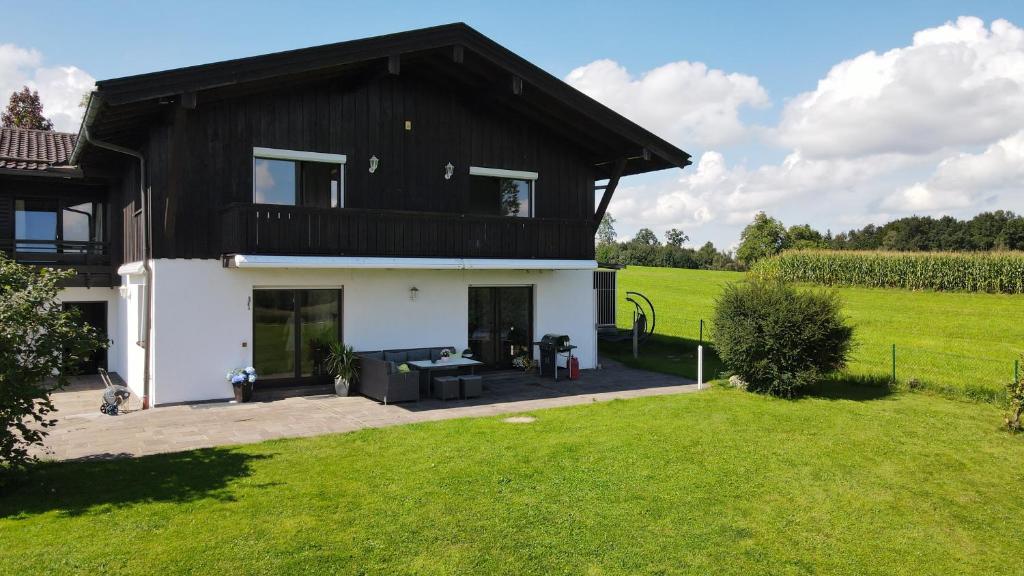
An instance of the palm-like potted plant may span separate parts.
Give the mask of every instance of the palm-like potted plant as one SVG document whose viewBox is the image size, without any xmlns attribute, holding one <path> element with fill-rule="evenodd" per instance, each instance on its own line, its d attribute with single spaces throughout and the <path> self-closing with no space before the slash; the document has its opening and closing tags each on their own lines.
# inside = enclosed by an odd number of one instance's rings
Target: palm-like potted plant
<svg viewBox="0 0 1024 576">
<path fill-rule="evenodd" d="M 358 378 L 358 357 L 351 346 L 344 345 L 337 341 L 330 343 L 325 365 L 328 372 L 334 376 L 334 381 L 336 394 L 340 396 L 348 396 L 352 386 Z"/>
</svg>

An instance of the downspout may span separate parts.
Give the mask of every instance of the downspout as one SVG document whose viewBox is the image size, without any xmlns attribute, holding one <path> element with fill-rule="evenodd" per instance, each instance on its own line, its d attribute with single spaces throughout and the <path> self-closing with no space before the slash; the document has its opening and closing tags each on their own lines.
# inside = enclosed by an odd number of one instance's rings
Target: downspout
<svg viewBox="0 0 1024 576">
<path fill-rule="evenodd" d="M 140 152 L 110 143 L 91 138 L 87 127 L 84 121 L 80 133 L 81 138 L 98 147 L 135 158 L 139 163 L 140 199 L 142 206 L 142 234 L 143 238 L 142 251 L 142 259 L 144 278 L 144 307 L 143 328 L 144 340 L 135 343 L 143 348 L 144 352 L 143 379 L 143 396 L 142 401 L 143 409 L 149 408 L 151 350 L 150 346 L 151 336 L 150 330 L 152 319 L 152 271 L 150 263 L 150 258 L 152 251 L 150 229 L 151 218 L 150 201 L 146 193 L 146 164 L 144 156 Z"/>
</svg>

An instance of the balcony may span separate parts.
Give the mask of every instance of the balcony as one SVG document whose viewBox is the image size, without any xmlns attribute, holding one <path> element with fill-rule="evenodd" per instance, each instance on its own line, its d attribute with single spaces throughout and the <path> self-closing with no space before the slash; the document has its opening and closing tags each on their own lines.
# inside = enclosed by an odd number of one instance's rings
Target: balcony
<svg viewBox="0 0 1024 576">
<path fill-rule="evenodd" d="M 75 270 L 78 275 L 62 283 L 65 286 L 111 286 L 116 284 L 111 262 L 109 242 L 55 240 L 20 240 L 0 240 L 0 250 L 19 263 L 50 268 Z"/>
<path fill-rule="evenodd" d="M 232 204 L 222 211 L 222 253 L 227 254 L 299 255 L 461 258 L 560 259 L 592 260 L 594 256 L 593 225 L 585 221 L 537 218 L 524 218 L 343 208 L 339 209 L 259 204 Z"/>
</svg>

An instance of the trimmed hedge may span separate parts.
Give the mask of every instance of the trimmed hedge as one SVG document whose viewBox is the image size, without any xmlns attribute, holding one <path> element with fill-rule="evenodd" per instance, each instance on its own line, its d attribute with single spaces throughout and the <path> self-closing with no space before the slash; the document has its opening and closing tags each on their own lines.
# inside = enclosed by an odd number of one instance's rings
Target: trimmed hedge
<svg viewBox="0 0 1024 576">
<path fill-rule="evenodd" d="M 750 271 L 755 278 L 808 283 L 830 286 L 857 286 L 922 290 L 980 292 L 1019 294 L 1024 293 L 1024 252 L 962 252 L 956 253 L 807 250 L 785 252 L 758 262 Z"/>
</svg>

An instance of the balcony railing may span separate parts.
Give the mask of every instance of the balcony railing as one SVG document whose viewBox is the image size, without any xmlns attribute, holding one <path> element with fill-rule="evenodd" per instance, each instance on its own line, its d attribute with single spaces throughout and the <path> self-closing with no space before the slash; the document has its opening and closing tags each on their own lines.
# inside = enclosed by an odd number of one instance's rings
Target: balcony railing
<svg viewBox="0 0 1024 576">
<path fill-rule="evenodd" d="M 76 276 L 62 281 L 62 286 L 117 286 L 119 280 L 112 267 L 109 243 L 103 242 L 8 239 L 0 241 L 0 250 L 19 263 L 59 269 L 71 269 L 76 272 Z"/>
<path fill-rule="evenodd" d="M 78 265 L 85 266 L 109 266 L 111 262 L 109 251 L 109 243 L 103 242 L 58 240 L 37 240 L 18 239 L 14 240 L 0 240 L 0 248 L 18 262 L 30 264 Z"/>
<path fill-rule="evenodd" d="M 593 227 L 587 222 L 573 220 L 465 215 L 458 214 L 354 209 L 336 209 L 264 204 L 232 204 L 222 212 L 222 252 L 226 254 L 336 255 L 404 257 L 594 259 Z"/>
</svg>

